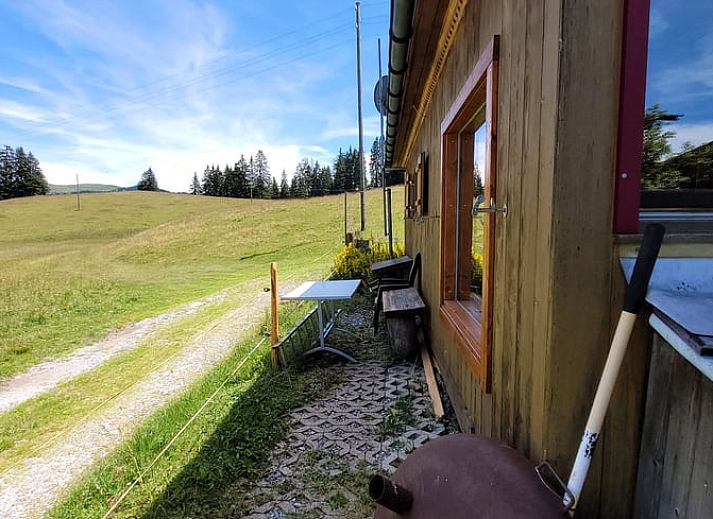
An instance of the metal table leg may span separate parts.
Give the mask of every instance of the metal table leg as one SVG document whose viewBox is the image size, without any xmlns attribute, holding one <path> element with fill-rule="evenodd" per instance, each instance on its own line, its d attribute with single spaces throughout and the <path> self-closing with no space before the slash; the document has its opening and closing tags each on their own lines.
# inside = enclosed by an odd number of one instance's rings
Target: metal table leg
<svg viewBox="0 0 713 519">
<path fill-rule="evenodd" d="M 354 358 L 345 352 L 325 345 L 325 341 L 326 337 L 334 328 L 336 316 L 325 325 L 323 316 L 322 301 L 318 301 L 319 342 L 319 346 L 311 349 L 304 353 L 305 356 L 322 351 L 332 353 L 340 356 L 352 362 L 357 362 Z M 338 329 L 340 330 L 353 335 L 357 338 L 353 333 L 346 330 Z"/>
</svg>

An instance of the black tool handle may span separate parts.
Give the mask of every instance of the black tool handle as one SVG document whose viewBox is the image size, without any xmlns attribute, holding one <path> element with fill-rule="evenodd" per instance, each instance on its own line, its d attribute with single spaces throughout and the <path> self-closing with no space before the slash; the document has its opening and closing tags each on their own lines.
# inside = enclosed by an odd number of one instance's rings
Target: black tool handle
<svg viewBox="0 0 713 519">
<path fill-rule="evenodd" d="M 639 311 L 645 299 L 649 282 L 661 245 L 665 231 L 665 226 L 655 223 L 647 226 L 643 237 L 634 268 L 626 293 L 624 311 L 635 314 Z"/>
</svg>

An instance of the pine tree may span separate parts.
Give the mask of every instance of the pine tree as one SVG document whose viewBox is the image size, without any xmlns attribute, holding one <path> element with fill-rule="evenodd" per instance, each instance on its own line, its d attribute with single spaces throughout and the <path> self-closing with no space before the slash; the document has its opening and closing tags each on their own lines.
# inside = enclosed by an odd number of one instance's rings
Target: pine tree
<svg viewBox="0 0 713 519">
<path fill-rule="evenodd" d="M 376 138 L 373 142 L 371 149 L 369 162 L 370 182 L 372 187 L 381 187 L 381 178 L 383 165 L 382 144 L 381 138 Z"/>
<path fill-rule="evenodd" d="M 346 160 L 344 154 L 340 148 L 337 158 L 334 165 L 335 173 L 333 185 L 333 188 L 338 191 L 342 191 L 346 189 Z"/>
<path fill-rule="evenodd" d="M 153 171 L 151 167 L 142 174 L 141 178 L 137 184 L 137 190 L 144 191 L 158 191 L 158 185 L 157 180 Z"/>
<path fill-rule="evenodd" d="M 190 187 L 190 193 L 193 195 L 200 195 L 202 192 L 201 185 L 196 172 L 194 172 L 193 178 Z"/>
<path fill-rule="evenodd" d="M 330 194 L 334 189 L 332 176 L 331 171 L 329 166 L 324 166 L 321 170 L 321 183 L 324 194 Z"/>
<path fill-rule="evenodd" d="M 16 181 L 16 159 L 15 150 L 9 146 L 4 146 L 2 150 L 0 150 L 0 200 L 14 197 Z"/>
<path fill-rule="evenodd" d="M 241 177 L 237 167 L 231 169 L 227 164 L 222 176 L 221 191 L 222 196 L 231 197 L 239 197 L 242 189 L 241 182 Z"/>
<path fill-rule="evenodd" d="M 251 190 L 249 182 L 249 165 L 242 154 L 239 161 L 235 165 L 234 169 L 236 176 L 235 180 L 237 187 L 236 196 L 242 198 L 250 198 Z"/>
<path fill-rule="evenodd" d="M 259 198 L 269 198 L 271 194 L 271 176 L 269 172 L 269 168 L 266 156 L 262 150 L 257 150 L 253 164 L 254 186 L 254 197 Z"/>
<path fill-rule="evenodd" d="M 31 196 L 48 194 L 49 188 L 48 184 L 38 161 L 31 152 L 26 153 L 22 147 L 14 149 L 6 145 L 0 152 L 0 199 Z"/>
<path fill-rule="evenodd" d="M 290 195 L 289 188 L 290 190 L 289 185 L 287 179 L 286 170 L 285 172 L 284 168 L 281 177 L 280 188 L 280 192 L 279 194 L 280 198 L 288 198 Z"/>
<path fill-rule="evenodd" d="M 206 166 L 203 177 L 202 188 L 203 195 L 214 196 L 221 196 L 223 189 L 223 178 L 219 168 L 217 169 L 213 166 Z"/>
<path fill-rule="evenodd" d="M 271 198 L 276 199 L 280 197 L 280 188 L 278 185 L 277 180 L 273 177 L 272 176 L 271 194 Z"/>
</svg>

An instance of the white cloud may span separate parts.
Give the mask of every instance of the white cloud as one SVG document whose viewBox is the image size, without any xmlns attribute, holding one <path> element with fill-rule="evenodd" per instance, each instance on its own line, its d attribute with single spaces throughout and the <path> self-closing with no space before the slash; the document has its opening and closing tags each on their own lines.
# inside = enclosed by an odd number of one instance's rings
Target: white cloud
<svg viewBox="0 0 713 519">
<path fill-rule="evenodd" d="M 666 127 L 677 134 L 671 141 L 672 149 L 674 153 L 681 151 L 683 144 L 689 142 L 695 146 L 713 141 L 713 121 L 708 122 L 687 124 L 685 123 L 674 123 Z"/>
<path fill-rule="evenodd" d="M 325 130 L 321 133 L 321 137 L 326 140 L 329 140 L 342 137 L 358 137 L 358 121 L 354 121 L 353 123 L 343 123 L 343 126 L 330 128 Z M 380 136 L 380 120 L 379 116 L 370 116 L 364 118 L 364 137 L 372 140 Z M 364 147 L 367 147 L 366 142 Z"/>
<path fill-rule="evenodd" d="M 46 115 L 40 110 L 23 104 L 8 100 L 0 99 L 0 116 L 9 117 L 20 121 L 41 122 L 46 121 Z"/>
<path fill-rule="evenodd" d="M 82 182 L 105 183 L 126 186 L 135 184 L 144 170 L 151 165 L 163 189 L 187 191 L 194 170 L 200 176 L 207 164 L 232 165 L 243 154 L 247 156 L 261 149 L 266 153 L 272 173 L 278 180 L 283 168 L 290 177 L 300 159 L 307 156 L 329 165 L 335 156 L 323 142 L 358 135 L 355 118 L 345 110 L 324 110 L 324 106 L 352 106 L 353 100 L 344 101 L 345 90 L 331 88 L 324 96 L 315 96 L 315 86 L 338 74 L 334 64 L 346 61 L 341 49 L 330 51 L 330 63 L 321 57 L 307 59 L 279 53 L 268 61 L 273 69 L 264 75 L 266 50 L 252 45 L 247 53 L 236 47 L 230 15 L 199 0 L 148 0 L 145 9 L 161 22 L 156 27 L 132 15 L 134 8 L 122 2 L 87 0 L 46 2 L 27 0 L 11 7 L 21 11 L 35 29 L 62 49 L 59 58 L 52 53 L 27 56 L 28 63 L 42 72 L 30 79 L 2 76 L 0 82 L 31 93 L 32 104 L 15 98 L 0 101 L 0 113 L 12 119 L 0 121 L 0 143 L 22 144 L 39 158 L 50 183 L 73 183 L 78 172 Z M 379 116 L 365 117 L 365 147 L 379 134 Z"/>
</svg>

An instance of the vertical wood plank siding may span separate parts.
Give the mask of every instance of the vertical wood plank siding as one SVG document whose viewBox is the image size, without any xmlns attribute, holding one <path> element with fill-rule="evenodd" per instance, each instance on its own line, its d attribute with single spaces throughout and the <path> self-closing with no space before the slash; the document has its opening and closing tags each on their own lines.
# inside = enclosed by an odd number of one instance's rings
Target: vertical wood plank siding
<svg viewBox="0 0 713 519">
<path fill-rule="evenodd" d="M 423 294 L 430 308 L 430 324 L 434 352 L 465 429 L 500 438 L 534 460 L 549 459 L 564 478 L 568 475 L 608 349 L 614 318 L 623 284 L 616 260 L 612 229 L 613 174 L 616 154 L 622 11 L 618 0 L 585 0 L 581 2 L 509 0 L 470 0 L 411 151 L 401 165 L 414 172 L 421 151 L 429 155 L 429 216 L 406 221 L 406 243 L 409 254 L 423 254 Z M 496 33 L 500 36 L 497 124 L 497 206 L 509 205 L 508 217 L 496 216 L 492 374 L 492 391 L 483 393 L 439 314 L 439 298 L 441 167 L 441 124 L 481 53 Z M 606 427 L 577 517 L 599 517 L 600 511 L 610 518 L 630 516 L 638 453 L 638 434 L 640 430 L 648 350 L 643 337 L 627 362 L 610 410 L 613 425 Z"/>
</svg>

